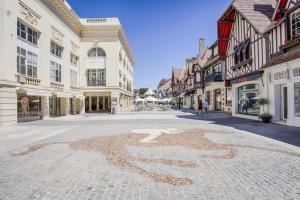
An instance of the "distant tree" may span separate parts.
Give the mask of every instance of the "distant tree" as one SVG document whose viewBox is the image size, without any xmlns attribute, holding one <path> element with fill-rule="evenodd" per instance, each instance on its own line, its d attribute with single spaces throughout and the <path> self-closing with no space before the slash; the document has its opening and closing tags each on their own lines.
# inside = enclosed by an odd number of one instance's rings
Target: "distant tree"
<svg viewBox="0 0 300 200">
<path fill-rule="evenodd" d="M 142 95 L 146 93 L 148 89 L 146 88 L 140 88 L 139 90 L 139 94 Z"/>
</svg>

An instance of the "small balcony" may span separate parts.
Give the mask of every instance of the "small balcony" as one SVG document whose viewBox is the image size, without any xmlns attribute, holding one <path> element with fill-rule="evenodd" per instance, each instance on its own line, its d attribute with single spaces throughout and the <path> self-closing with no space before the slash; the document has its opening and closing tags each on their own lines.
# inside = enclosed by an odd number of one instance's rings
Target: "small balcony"
<svg viewBox="0 0 300 200">
<path fill-rule="evenodd" d="M 16 75 L 17 79 L 18 82 L 22 84 L 31 85 L 37 86 L 40 85 L 41 80 L 37 78 L 30 77 L 21 75 Z"/>
<path fill-rule="evenodd" d="M 219 82 L 223 81 L 222 74 L 222 72 L 216 72 L 212 74 L 210 74 L 205 76 L 205 84 L 211 83 L 214 82 Z"/>
<path fill-rule="evenodd" d="M 50 84 L 51 87 L 54 88 L 59 89 L 63 89 L 64 88 L 64 84 L 63 84 L 59 82 L 55 82 L 51 81 Z"/>
</svg>

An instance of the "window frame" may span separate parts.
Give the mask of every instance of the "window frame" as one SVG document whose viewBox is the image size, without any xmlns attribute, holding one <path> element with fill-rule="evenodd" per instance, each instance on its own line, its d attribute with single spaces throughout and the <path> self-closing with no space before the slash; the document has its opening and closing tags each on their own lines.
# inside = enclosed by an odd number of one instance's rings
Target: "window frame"
<svg viewBox="0 0 300 200">
<path fill-rule="evenodd" d="M 296 35 L 300 34 L 300 13 L 300 9 L 297 9 L 297 10 L 290 14 L 290 31 L 291 31 L 290 33 L 292 37 L 296 36 Z M 296 19 L 299 18 L 299 21 L 294 23 L 293 22 L 293 18 L 295 14 L 296 16 L 295 15 Z M 295 25 L 295 28 L 292 27 Z M 295 30 L 295 34 L 294 32 Z"/>
<path fill-rule="evenodd" d="M 37 74 L 38 56 L 36 53 L 32 52 L 18 46 L 17 47 L 17 73 L 20 75 L 32 78 L 36 78 L 38 77 Z"/>
<path fill-rule="evenodd" d="M 37 46 L 38 44 L 38 38 L 39 36 L 38 31 L 35 30 L 19 20 L 17 20 L 17 36 L 22 40 L 24 40 L 32 44 Z M 32 39 L 29 39 L 30 38 Z"/>
<path fill-rule="evenodd" d="M 51 55 L 56 56 L 54 57 L 62 58 L 63 50 L 64 48 L 58 44 L 51 40 L 50 45 L 50 51 Z"/>
<path fill-rule="evenodd" d="M 55 82 L 61 83 L 62 81 L 62 65 L 53 61 L 50 61 L 50 81 Z M 53 73 L 54 71 L 54 75 Z"/>
</svg>

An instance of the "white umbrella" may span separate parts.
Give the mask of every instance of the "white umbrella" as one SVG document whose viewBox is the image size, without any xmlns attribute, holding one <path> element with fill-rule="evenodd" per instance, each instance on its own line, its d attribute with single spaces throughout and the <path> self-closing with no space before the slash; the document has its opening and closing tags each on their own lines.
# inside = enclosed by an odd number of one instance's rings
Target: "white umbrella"
<svg viewBox="0 0 300 200">
<path fill-rule="evenodd" d="M 145 102 L 145 100 L 139 97 L 135 99 L 134 102 Z"/>
<path fill-rule="evenodd" d="M 146 93 L 143 94 L 146 96 L 155 96 L 155 94 L 150 87 L 146 92 Z"/>
<path fill-rule="evenodd" d="M 160 102 L 171 102 L 172 100 L 168 98 L 167 98 L 160 100 Z"/>
<path fill-rule="evenodd" d="M 150 96 L 148 97 L 147 97 L 143 100 L 146 100 L 148 102 L 156 102 L 159 100 L 154 97 Z"/>
</svg>

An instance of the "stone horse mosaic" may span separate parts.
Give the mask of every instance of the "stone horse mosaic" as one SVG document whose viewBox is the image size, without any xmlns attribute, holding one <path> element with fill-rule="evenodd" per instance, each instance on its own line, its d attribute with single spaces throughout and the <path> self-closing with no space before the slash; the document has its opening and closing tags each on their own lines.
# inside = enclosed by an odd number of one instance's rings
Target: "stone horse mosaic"
<svg viewBox="0 0 300 200">
<path fill-rule="evenodd" d="M 244 148 L 275 152 L 292 156 L 300 157 L 300 154 L 288 151 L 280 150 L 249 145 L 229 144 L 222 144 L 211 141 L 205 137 L 205 130 L 201 129 L 197 129 L 182 131 L 175 129 L 138 129 L 131 132 L 132 133 L 107 136 L 103 136 L 71 142 L 62 142 L 38 144 L 30 146 L 28 150 L 15 155 L 25 155 L 38 150 L 46 146 L 54 144 L 68 144 L 73 150 L 90 150 L 100 152 L 104 155 L 107 161 L 112 164 L 123 168 L 147 177 L 153 180 L 153 181 L 165 183 L 173 185 L 186 185 L 193 184 L 193 180 L 186 178 L 179 178 L 161 174 L 163 173 L 150 172 L 133 164 L 136 161 L 146 163 L 158 163 L 168 165 L 172 165 L 185 168 L 194 168 L 198 167 L 194 162 L 179 160 L 157 159 L 152 158 L 136 157 L 129 154 L 126 149 L 126 146 L 148 147 L 171 146 L 181 146 L 198 150 L 219 150 L 223 152 L 225 151 L 224 155 L 219 156 L 207 155 L 202 158 L 227 159 L 233 159 L 237 154 L 238 148 Z"/>
</svg>

